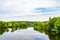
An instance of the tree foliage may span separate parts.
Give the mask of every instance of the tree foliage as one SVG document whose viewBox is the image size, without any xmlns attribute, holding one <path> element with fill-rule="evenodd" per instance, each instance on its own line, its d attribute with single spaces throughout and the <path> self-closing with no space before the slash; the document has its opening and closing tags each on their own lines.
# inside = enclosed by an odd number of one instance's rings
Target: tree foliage
<svg viewBox="0 0 60 40">
<path fill-rule="evenodd" d="M 55 17 L 53 18 L 49 17 L 49 21 L 43 22 L 38 22 L 37 25 L 33 26 L 35 27 L 35 29 L 39 30 L 43 29 L 44 30 L 48 30 L 52 32 L 56 32 L 58 35 L 60 32 L 60 17 Z"/>
<path fill-rule="evenodd" d="M 29 27 L 27 26 L 31 26 L 32 27 L 33 25 L 35 30 L 40 30 L 38 31 L 43 30 L 55 31 L 58 35 L 60 32 L 60 17 L 52 17 L 54 18 L 49 17 L 49 21 L 39 22 L 41 21 L 37 22 L 33 22 L 21 21 L 17 21 L 19 22 L 15 21 L 14 22 L 12 21 L 13 22 L 8 22 L 0 21 L 0 29 L 8 28 L 12 28 L 13 30 L 17 29 L 16 30 L 19 28 L 20 30 L 22 28 L 23 29 Z"/>
</svg>

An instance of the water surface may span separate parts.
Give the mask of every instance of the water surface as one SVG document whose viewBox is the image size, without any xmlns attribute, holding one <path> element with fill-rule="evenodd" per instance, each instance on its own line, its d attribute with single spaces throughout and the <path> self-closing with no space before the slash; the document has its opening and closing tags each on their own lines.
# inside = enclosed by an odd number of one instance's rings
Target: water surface
<svg viewBox="0 0 60 40">
<path fill-rule="evenodd" d="M 49 40 L 49 36 L 44 33 L 41 33 L 37 31 L 35 31 L 33 27 L 29 27 L 26 29 L 15 30 L 13 33 L 12 29 L 9 28 L 7 31 L 0 35 L 0 40 Z M 9 31 L 8 32 L 8 30 L 9 30 Z M 0 33 L 1 33 L 1 32 L 0 31 Z"/>
</svg>

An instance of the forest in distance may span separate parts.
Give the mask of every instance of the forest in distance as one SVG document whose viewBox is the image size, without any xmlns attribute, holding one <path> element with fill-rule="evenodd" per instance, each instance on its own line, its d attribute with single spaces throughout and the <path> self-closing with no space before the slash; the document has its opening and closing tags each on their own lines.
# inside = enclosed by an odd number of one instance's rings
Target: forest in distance
<svg viewBox="0 0 60 40">
<path fill-rule="evenodd" d="M 40 22 L 42 21 L 35 22 L 31 21 L 33 22 L 29 21 L 12 21 L 10 22 L 0 21 L 0 34 L 3 34 L 6 30 L 8 33 L 8 28 L 11 28 L 12 29 L 12 33 L 13 32 L 18 29 L 20 30 L 21 29 L 27 29 L 27 27 L 33 27 L 34 29 L 35 30 L 40 32 L 47 31 L 52 32 L 56 35 L 60 35 L 60 17 L 53 17 L 52 19 L 50 16 L 48 21 Z M 2 31 L 3 31 L 3 32 L 2 33 Z"/>
</svg>

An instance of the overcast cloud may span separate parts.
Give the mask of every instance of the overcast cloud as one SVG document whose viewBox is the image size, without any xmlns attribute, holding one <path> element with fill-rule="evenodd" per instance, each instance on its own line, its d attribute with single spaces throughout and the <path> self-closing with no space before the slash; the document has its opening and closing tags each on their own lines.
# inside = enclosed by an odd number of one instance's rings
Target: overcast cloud
<svg viewBox="0 0 60 40">
<path fill-rule="evenodd" d="M 60 0 L 0 0 L 0 20 L 11 21 L 43 21 L 48 20 L 48 17 L 51 17 L 60 16 Z"/>
</svg>

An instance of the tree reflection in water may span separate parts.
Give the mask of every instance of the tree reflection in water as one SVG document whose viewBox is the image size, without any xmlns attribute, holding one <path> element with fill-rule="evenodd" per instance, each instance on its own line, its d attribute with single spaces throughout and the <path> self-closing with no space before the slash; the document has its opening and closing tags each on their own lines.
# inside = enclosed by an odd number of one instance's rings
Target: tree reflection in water
<svg viewBox="0 0 60 40">
<path fill-rule="evenodd" d="M 52 40 L 60 40 L 60 34 L 58 35 L 54 32 L 44 30 L 40 29 L 35 29 L 34 27 L 34 30 L 39 31 L 41 33 L 46 33 L 44 34 L 48 35 L 49 39 Z"/>
<path fill-rule="evenodd" d="M 22 29 L 23 31 L 23 29 L 27 29 L 29 27 L 25 26 L 21 26 L 11 27 L 7 27 L 1 26 L 0 29 L 0 35 L 3 35 L 3 33 L 8 32 L 9 32 L 9 28 L 12 29 L 11 32 L 15 32 L 14 31 Z M 39 30 L 34 28 L 34 30 L 41 32 L 39 33 L 44 33 L 49 36 L 50 40 L 60 40 L 60 36 L 58 35 L 56 35 L 56 33 L 48 31 L 47 31 L 40 29 Z"/>
</svg>

